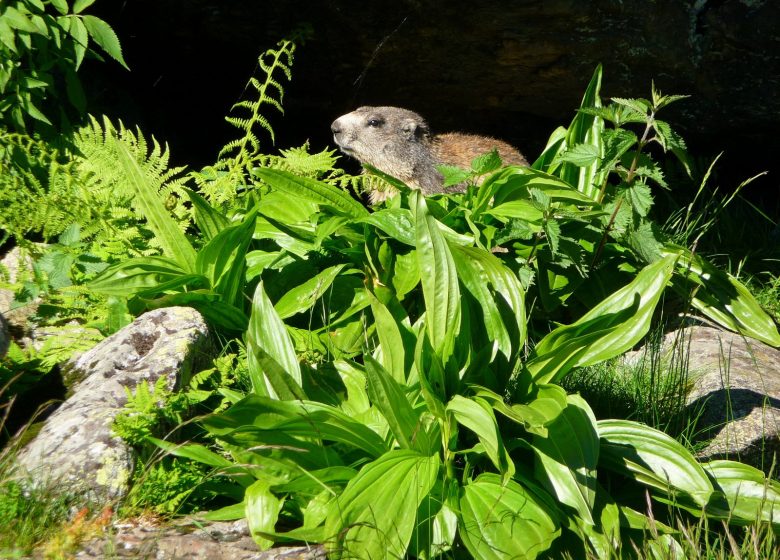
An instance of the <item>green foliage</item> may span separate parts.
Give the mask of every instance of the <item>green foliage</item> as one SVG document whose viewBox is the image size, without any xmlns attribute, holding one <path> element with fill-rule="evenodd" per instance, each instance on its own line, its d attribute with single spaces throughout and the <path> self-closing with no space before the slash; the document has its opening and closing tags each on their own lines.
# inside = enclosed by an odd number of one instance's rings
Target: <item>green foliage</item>
<svg viewBox="0 0 780 560">
<path fill-rule="evenodd" d="M 86 109 L 85 95 L 77 73 L 86 56 L 101 59 L 99 53 L 90 46 L 90 40 L 127 69 L 118 39 L 109 25 L 99 18 L 83 13 L 95 0 L 80 0 L 70 3 L 66 0 L 9 0 L 0 7 L 0 124 L 21 132 L 28 130 L 33 122 L 50 127 L 55 126 L 52 120 L 60 122 L 63 128 L 68 128 L 72 119 L 65 107 L 71 105 L 79 117 Z"/>
</svg>

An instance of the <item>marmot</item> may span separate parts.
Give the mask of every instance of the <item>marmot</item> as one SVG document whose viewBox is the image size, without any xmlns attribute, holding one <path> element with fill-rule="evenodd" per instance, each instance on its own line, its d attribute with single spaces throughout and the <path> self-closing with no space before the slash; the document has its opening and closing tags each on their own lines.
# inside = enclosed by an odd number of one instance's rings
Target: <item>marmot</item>
<svg viewBox="0 0 780 560">
<path fill-rule="evenodd" d="M 401 180 L 412 188 L 419 188 L 426 194 L 445 192 L 442 175 L 436 169 L 436 165 L 447 165 L 470 168 L 472 160 L 478 156 L 496 149 L 505 165 L 528 165 L 527 161 L 519 151 L 507 143 L 493 138 L 470 134 L 452 133 L 432 135 L 426 122 L 418 113 L 398 107 L 374 107 L 364 106 L 335 120 L 331 126 L 335 142 L 343 153 Z M 371 203 L 376 203 L 396 194 L 391 191 L 374 191 L 370 193 Z M 447 192 L 463 192 L 465 184 L 447 188 Z"/>
</svg>

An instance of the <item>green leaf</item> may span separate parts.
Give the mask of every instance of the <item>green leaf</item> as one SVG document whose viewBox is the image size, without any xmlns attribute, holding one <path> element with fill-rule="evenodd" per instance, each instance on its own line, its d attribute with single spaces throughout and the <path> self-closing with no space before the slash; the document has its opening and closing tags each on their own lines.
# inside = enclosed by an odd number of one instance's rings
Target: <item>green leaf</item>
<svg viewBox="0 0 780 560">
<path fill-rule="evenodd" d="M 94 16 L 88 15 L 83 15 L 82 20 L 93 40 L 110 56 L 120 63 L 124 68 L 129 69 L 123 58 L 120 43 L 113 29 L 104 21 Z"/>
<path fill-rule="evenodd" d="M 471 165 L 472 170 L 477 174 L 482 175 L 500 169 L 503 163 L 497 149 L 493 149 L 493 150 L 479 156 L 472 160 Z"/>
<path fill-rule="evenodd" d="M 174 260 L 187 272 L 193 272 L 196 259 L 196 254 L 194 249 L 171 216 L 158 196 L 155 188 L 148 180 L 143 170 L 123 140 L 115 139 L 118 157 L 125 172 L 126 179 L 135 192 L 135 202 L 141 214 L 145 216 L 150 227 L 158 238 L 165 254 Z"/>
<path fill-rule="evenodd" d="M 66 0 L 49 0 L 50 4 L 55 7 L 55 8 L 60 14 L 65 15 L 68 13 L 68 4 Z"/>
<path fill-rule="evenodd" d="M 461 488 L 459 499 L 459 535 L 472 557 L 486 560 L 533 559 L 548 549 L 561 532 L 558 524 L 546 507 L 537 500 L 535 496 L 514 480 L 503 482 L 496 474 L 486 473 Z"/>
<path fill-rule="evenodd" d="M 649 210 L 653 203 L 653 199 L 650 188 L 645 184 L 638 182 L 634 182 L 631 186 L 625 189 L 625 195 L 632 207 L 640 217 L 644 217 L 648 215 Z"/>
<path fill-rule="evenodd" d="M 486 454 L 506 480 L 515 473 L 515 466 L 504 446 L 503 441 L 494 413 L 488 402 L 478 397 L 467 398 L 460 395 L 454 395 L 446 407 L 446 411 L 452 414 L 458 423 L 475 433 L 485 448 Z"/>
<path fill-rule="evenodd" d="M 435 351 L 445 364 L 454 349 L 455 337 L 458 331 L 461 319 L 460 306 L 460 294 L 457 273 L 451 253 L 435 218 L 429 214 L 425 199 L 419 191 L 413 191 L 410 197 L 410 202 L 415 208 L 417 258 L 422 284 L 426 318 L 426 332 Z"/>
<path fill-rule="evenodd" d="M 403 558 L 416 525 L 416 513 L 421 502 L 427 498 L 438 477 L 440 466 L 438 454 L 428 457 L 411 450 L 393 450 L 365 466 L 360 471 L 349 483 L 342 494 L 333 502 L 325 524 L 326 544 L 329 554 L 336 558 Z"/>
<path fill-rule="evenodd" d="M 208 278 L 213 291 L 221 295 L 226 303 L 236 306 L 243 306 L 243 298 L 244 274 L 246 267 L 246 253 L 253 236 L 256 219 L 256 212 L 251 212 L 242 223 L 223 229 L 204 246 L 198 251 L 195 264 L 196 272 Z"/>
<path fill-rule="evenodd" d="M 26 33 L 36 33 L 37 29 L 28 17 L 13 6 L 6 5 L 2 14 L 2 20 L 13 30 L 20 31 Z"/>
<path fill-rule="evenodd" d="M 568 395 L 568 405 L 547 428 L 548 433 L 546 437 L 535 436 L 531 444 L 536 454 L 535 469 L 536 479 L 542 481 L 547 489 L 558 501 L 574 508 L 582 520 L 591 525 L 597 524 L 593 515 L 597 486 L 596 475 L 599 453 L 599 436 L 596 429 L 596 420 L 590 408 L 582 398 L 576 395 Z"/>
<path fill-rule="evenodd" d="M 370 299 L 372 312 L 376 326 L 376 330 L 381 352 L 382 365 L 390 374 L 395 381 L 402 384 L 406 382 L 407 373 L 405 364 L 406 356 L 403 340 L 399 326 L 387 307 L 371 294 Z"/>
<path fill-rule="evenodd" d="M 190 459 L 209 466 L 217 468 L 230 468 L 235 467 L 234 463 L 220 455 L 199 444 L 178 444 L 152 437 L 148 438 L 148 440 L 170 454 L 179 457 Z"/>
<path fill-rule="evenodd" d="M 415 224 L 413 216 L 410 210 L 403 208 L 383 208 L 362 219 L 361 221 L 375 226 L 395 239 L 410 246 L 415 246 Z"/>
<path fill-rule="evenodd" d="M 780 482 L 766 478 L 760 470 L 745 464 L 728 460 L 716 460 L 703 464 L 704 469 L 710 476 L 717 488 L 725 495 L 729 508 L 723 517 L 731 522 L 750 524 L 760 520 L 772 523 L 776 529 L 780 528 Z M 708 514 L 711 508 L 707 508 Z"/>
<path fill-rule="evenodd" d="M 573 146 L 565 151 L 560 157 L 561 161 L 573 164 L 578 167 L 586 167 L 597 161 L 600 157 L 600 151 L 597 145 L 581 143 Z"/>
<path fill-rule="evenodd" d="M 259 395 L 276 395 L 274 389 L 265 378 L 258 349 L 262 351 L 269 356 L 289 374 L 298 386 L 302 386 L 302 379 L 300 367 L 292 341 L 281 319 L 275 310 L 264 290 L 262 281 L 257 286 L 253 299 L 249 328 L 247 332 L 247 355 L 249 367 L 249 373 L 254 392 Z"/>
<path fill-rule="evenodd" d="M 189 275 L 175 262 L 168 258 L 162 257 L 142 257 L 124 261 L 108 267 L 88 284 L 90 290 L 107 295 L 124 296 L 130 296 L 154 288 L 172 281 L 182 280 L 193 281 L 199 277 Z"/>
<path fill-rule="evenodd" d="M 391 377 L 387 371 L 376 360 L 365 354 L 365 363 L 368 395 L 372 403 L 385 418 L 392 433 L 401 448 L 417 450 L 426 455 L 435 452 L 420 415 L 413 409 L 404 392 L 404 387 Z"/>
<path fill-rule="evenodd" d="M 259 480 L 246 489 L 245 500 L 245 514 L 251 535 L 260 550 L 268 550 L 275 542 L 262 536 L 274 531 L 283 502 L 275 497 L 270 490 L 269 483 L 263 480 Z"/>
<path fill-rule="evenodd" d="M 203 234 L 206 240 L 211 240 L 221 231 L 230 225 L 229 220 L 208 203 L 204 198 L 197 193 L 189 189 L 184 189 L 192 204 L 195 222 L 200 230 Z"/>
<path fill-rule="evenodd" d="M 600 465 L 637 481 L 675 499 L 690 497 L 698 506 L 706 506 L 714 491 L 713 486 L 702 467 L 686 449 L 671 437 L 646 425 L 624 420 L 600 420 L 598 424 L 598 432 L 601 439 Z"/>
<path fill-rule="evenodd" d="M 275 306 L 276 311 L 282 319 L 287 318 L 311 308 L 320 297 L 327 291 L 347 264 L 341 264 L 327 268 L 308 280 L 286 292 L 279 300 Z"/>
<path fill-rule="evenodd" d="M 472 172 L 466 169 L 460 167 L 448 165 L 437 165 L 436 168 L 439 173 L 444 177 L 442 187 L 448 187 L 467 182 L 472 176 Z"/>
<path fill-rule="evenodd" d="M 76 61 L 75 70 L 78 70 L 84 58 L 88 46 L 89 38 L 87 30 L 81 18 L 72 16 L 68 18 L 70 21 L 69 33 L 74 41 L 74 50 L 76 57 Z"/>
<path fill-rule="evenodd" d="M 780 347 L 780 335 L 772 319 L 761 307 L 747 288 L 734 278 L 685 248 L 668 244 L 662 249 L 665 255 L 679 256 L 677 273 L 687 282 L 697 288 L 691 301 L 694 307 L 708 317 L 726 328 L 756 339 L 775 347 Z M 688 297 L 688 286 L 675 286 L 677 291 Z"/>
<path fill-rule="evenodd" d="M 288 194 L 293 197 L 299 197 L 318 204 L 330 206 L 339 214 L 354 218 L 362 218 L 368 215 L 368 211 L 358 202 L 352 198 L 345 192 L 331 185 L 311 179 L 294 175 L 284 171 L 266 168 L 257 168 L 253 170 L 253 174 L 261 179 L 272 187 Z"/>
<path fill-rule="evenodd" d="M 611 295 L 594 307 L 573 324 L 558 327 L 542 339 L 534 349 L 531 360 L 525 365 L 537 383 L 549 383 L 559 379 L 573 368 L 591 365 L 617 356 L 634 346 L 648 331 L 654 310 L 667 283 L 671 277 L 677 256 L 671 255 L 649 265 L 639 272 L 632 282 Z"/>
<path fill-rule="evenodd" d="M 521 425 L 530 433 L 546 437 L 547 433 L 546 426 L 553 422 L 567 406 L 567 395 L 564 389 L 557 385 L 540 385 L 535 387 L 534 391 L 528 398 L 528 404 L 516 403 L 509 405 L 505 403 L 503 397 L 482 387 L 472 387 L 476 395 L 488 401 L 495 410 L 504 416 Z"/>
<path fill-rule="evenodd" d="M 73 7 L 73 13 L 80 13 L 87 8 L 93 4 L 96 0 L 75 0 Z"/>
</svg>

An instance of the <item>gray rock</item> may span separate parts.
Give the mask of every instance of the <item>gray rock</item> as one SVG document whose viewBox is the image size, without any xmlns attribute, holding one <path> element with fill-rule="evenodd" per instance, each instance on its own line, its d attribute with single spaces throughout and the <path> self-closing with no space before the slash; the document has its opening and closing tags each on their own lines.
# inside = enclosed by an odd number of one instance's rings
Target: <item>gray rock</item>
<svg viewBox="0 0 780 560">
<path fill-rule="evenodd" d="M 325 554 L 322 547 L 308 546 L 282 547 L 260 552 L 250 536 L 246 521 L 205 523 L 192 524 L 192 521 L 184 520 L 171 526 L 165 527 L 149 525 L 125 523 L 116 525 L 114 533 L 107 538 L 93 540 L 82 547 L 75 557 L 81 559 L 106 557 L 165 560 L 324 560 Z"/>
<path fill-rule="evenodd" d="M 15 294 L 13 290 L 6 288 L 0 288 L 0 312 L 6 320 L 9 331 L 22 335 L 28 333 L 28 319 L 37 309 L 37 302 L 24 306 L 12 308 Z M 19 281 L 21 274 L 32 269 L 32 259 L 18 247 L 15 247 L 0 260 L 0 272 L 3 282 L 14 284 Z"/>
<path fill-rule="evenodd" d="M 0 358 L 4 357 L 8 350 L 10 343 L 10 335 L 7 321 L 0 311 Z"/>
<path fill-rule="evenodd" d="M 19 453 L 18 464 L 31 474 L 35 480 L 45 484 L 55 483 L 68 492 L 84 493 L 90 499 L 98 501 L 118 498 L 126 494 L 133 467 L 133 456 L 128 446 L 111 432 L 111 424 L 117 412 L 127 401 L 126 389 L 133 390 L 143 379 L 152 385 L 161 377 L 165 377 L 170 390 L 180 381 L 185 382 L 195 363 L 209 354 L 208 329 L 201 315 L 191 307 L 173 307 L 148 312 L 123 329 L 98 344 L 69 365 L 67 375 L 75 383 L 71 396 L 46 420 L 38 435 Z"/>
<path fill-rule="evenodd" d="M 687 360 L 688 378 L 691 388 L 686 399 L 687 407 L 694 415 L 700 414 L 697 426 L 704 429 L 702 436 L 711 440 L 699 454 L 701 460 L 724 458 L 741 460 L 764 470 L 770 469 L 774 456 L 780 459 L 780 356 L 780 350 L 740 335 L 705 326 L 692 326 L 667 334 L 661 346 L 662 359 L 667 359 L 673 353 L 683 352 L 683 360 Z M 679 357 L 672 359 L 679 364 Z"/>
</svg>

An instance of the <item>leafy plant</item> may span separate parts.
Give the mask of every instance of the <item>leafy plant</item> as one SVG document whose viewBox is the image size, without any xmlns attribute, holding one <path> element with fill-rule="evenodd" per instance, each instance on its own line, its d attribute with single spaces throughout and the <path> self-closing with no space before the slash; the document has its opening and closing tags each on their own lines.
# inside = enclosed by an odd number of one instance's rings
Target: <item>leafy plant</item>
<svg viewBox="0 0 780 560">
<path fill-rule="evenodd" d="M 86 110 L 85 95 L 77 73 L 86 55 L 101 59 L 99 52 L 90 47 L 90 40 L 126 68 L 118 39 L 109 25 L 98 17 L 82 13 L 96 0 L 76 0 L 70 3 L 66 0 L 11 0 L 0 6 L 0 121 L 20 132 L 29 130 L 30 121 L 53 127 L 52 119 L 60 120 L 67 129 L 71 120 L 64 109 L 69 103 L 81 116 Z M 44 101 L 50 97 L 54 102 L 44 106 Z M 56 108 L 60 110 L 56 115 L 51 112 Z"/>
</svg>

